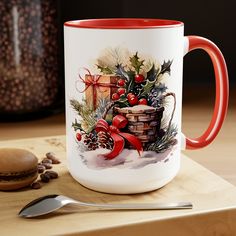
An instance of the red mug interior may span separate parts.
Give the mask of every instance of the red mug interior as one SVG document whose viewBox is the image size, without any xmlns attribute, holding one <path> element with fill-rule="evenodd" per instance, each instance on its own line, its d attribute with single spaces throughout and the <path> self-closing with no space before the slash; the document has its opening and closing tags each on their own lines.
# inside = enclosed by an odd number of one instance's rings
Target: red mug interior
<svg viewBox="0 0 236 236">
<path fill-rule="evenodd" d="M 111 18 L 109 19 L 96 19 L 78 20 L 65 22 L 65 26 L 75 27 L 80 28 L 89 28 L 110 29 L 137 29 L 156 28 L 163 28 L 170 27 L 183 26 L 183 22 L 174 20 L 158 19 L 154 19 L 134 18 Z"/>
</svg>

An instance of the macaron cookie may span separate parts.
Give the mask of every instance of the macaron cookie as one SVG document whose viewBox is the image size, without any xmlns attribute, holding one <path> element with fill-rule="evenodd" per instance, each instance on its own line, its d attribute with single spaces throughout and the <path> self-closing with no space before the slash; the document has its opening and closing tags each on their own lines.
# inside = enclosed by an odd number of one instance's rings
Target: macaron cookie
<svg viewBox="0 0 236 236">
<path fill-rule="evenodd" d="M 38 164 L 38 160 L 36 156 L 32 153 L 28 151 L 23 149 L 7 148 L 1 148 L 0 151 L 0 190 L 4 190 L 5 191 L 10 190 L 14 190 L 22 188 L 30 185 L 37 178 L 38 174 L 37 166 Z"/>
</svg>

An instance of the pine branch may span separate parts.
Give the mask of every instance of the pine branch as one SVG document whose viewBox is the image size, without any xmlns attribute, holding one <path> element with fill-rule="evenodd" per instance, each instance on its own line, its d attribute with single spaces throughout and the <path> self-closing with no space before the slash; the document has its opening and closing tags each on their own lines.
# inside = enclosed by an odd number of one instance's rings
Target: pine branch
<svg viewBox="0 0 236 236">
<path fill-rule="evenodd" d="M 154 151 L 158 153 L 163 152 L 170 148 L 172 146 L 176 144 L 177 142 L 176 138 L 175 138 L 177 134 L 177 127 L 172 125 L 171 126 L 162 137 L 155 142 L 149 145 L 147 148 L 150 151 Z"/>
<path fill-rule="evenodd" d="M 70 103 L 71 105 L 75 111 L 78 111 L 76 112 L 80 115 L 82 108 L 82 104 L 77 101 L 78 100 L 72 99 L 71 98 Z"/>
<path fill-rule="evenodd" d="M 101 118 L 105 119 L 104 116 L 104 114 L 105 110 L 107 114 L 107 107 L 109 106 L 110 102 L 111 101 L 107 98 L 99 98 L 98 103 L 98 105 L 96 111 L 96 117 L 97 119 L 101 119 Z"/>
<path fill-rule="evenodd" d="M 83 130 L 87 133 L 91 132 L 94 128 L 96 124 L 96 120 L 95 113 L 84 101 L 82 103 L 74 99 L 72 99 L 71 98 L 70 103 L 73 108 L 82 119 L 81 122 L 81 126 Z"/>
</svg>

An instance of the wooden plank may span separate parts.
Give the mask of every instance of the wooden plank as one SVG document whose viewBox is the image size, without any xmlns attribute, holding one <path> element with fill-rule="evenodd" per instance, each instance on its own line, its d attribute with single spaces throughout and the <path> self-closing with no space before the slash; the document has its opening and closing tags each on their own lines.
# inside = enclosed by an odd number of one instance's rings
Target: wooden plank
<svg viewBox="0 0 236 236">
<path fill-rule="evenodd" d="M 158 190 L 149 193 L 133 195 L 115 195 L 100 193 L 85 188 L 78 183 L 71 177 L 66 168 L 65 141 L 65 136 L 57 136 L 53 137 L 48 137 L 0 142 L 0 147 L 15 147 L 26 148 L 36 154 L 39 158 L 43 158 L 46 152 L 53 151 L 63 162 L 59 165 L 55 165 L 54 169 L 59 172 L 59 179 L 53 180 L 38 190 L 25 189 L 20 191 L 8 192 L 0 192 L 0 208 L 1 212 L 0 219 L 0 229 L 1 235 L 75 235 L 141 235 L 149 235 L 155 232 L 161 232 L 162 235 L 172 235 L 178 231 L 179 235 L 214 235 L 214 231 L 223 235 L 235 235 L 236 229 L 234 225 L 236 217 L 236 188 L 232 185 L 203 167 L 183 155 L 181 170 L 175 179 L 168 185 Z M 21 207 L 33 199 L 48 194 L 63 194 L 81 200 L 95 202 L 117 202 L 121 203 L 136 202 L 150 202 L 191 201 L 195 207 L 191 210 L 149 211 L 98 211 L 91 209 L 81 209 L 69 213 L 67 208 L 55 213 L 50 216 L 46 216 L 35 219 L 23 219 L 18 217 L 17 214 Z"/>
</svg>

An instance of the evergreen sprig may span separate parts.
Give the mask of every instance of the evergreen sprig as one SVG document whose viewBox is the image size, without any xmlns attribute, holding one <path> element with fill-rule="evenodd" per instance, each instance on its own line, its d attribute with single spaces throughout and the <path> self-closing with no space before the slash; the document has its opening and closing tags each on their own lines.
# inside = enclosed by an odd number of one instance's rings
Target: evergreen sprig
<svg viewBox="0 0 236 236">
<path fill-rule="evenodd" d="M 109 102 L 109 99 L 105 98 L 99 98 L 98 103 L 97 109 L 95 111 L 90 107 L 88 105 L 84 100 L 81 102 L 80 102 L 75 99 L 71 99 L 70 102 L 70 103 L 72 107 L 82 119 L 81 118 L 81 123 L 77 121 L 77 119 L 72 123 L 72 127 L 73 127 L 75 131 L 78 130 L 80 130 L 86 133 L 89 133 L 93 131 L 97 122 L 97 120 L 102 118 L 104 112 Z"/>
<path fill-rule="evenodd" d="M 177 141 L 175 137 L 176 137 L 177 133 L 177 127 L 173 125 L 171 125 L 166 131 L 164 135 L 155 142 L 151 144 L 147 147 L 147 150 L 152 151 L 156 151 L 154 152 L 160 153 L 165 151 L 178 142 Z"/>
<path fill-rule="evenodd" d="M 109 98 L 101 98 L 103 97 L 99 98 L 98 103 L 98 104 L 97 108 L 95 112 L 95 116 L 96 120 L 103 118 L 104 113 L 107 107 L 110 102 Z"/>
<path fill-rule="evenodd" d="M 91 132 L 95 127 L 97 121 L 95 117 L 95 111 L 92 110 L 85 102 L 85 101 L 80 102 L 74 99 L 72 99 L 71 98 L 70 103 L 72 107 L 82 119 L 81 124 L 81 129 L 82 129 L 87 133 Z"/>
</svg>

